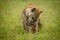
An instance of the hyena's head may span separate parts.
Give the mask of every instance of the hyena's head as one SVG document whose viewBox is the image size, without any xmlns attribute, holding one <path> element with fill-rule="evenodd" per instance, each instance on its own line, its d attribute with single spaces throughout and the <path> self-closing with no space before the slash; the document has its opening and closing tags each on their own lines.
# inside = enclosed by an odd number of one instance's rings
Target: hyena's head
<svg viewBox="0 0 60 40">
<path fill-rule="evenodd" d="M 42 12 L 43 11 L 39 11 L 35 8 L 27 8 L 25 11 L 25 15 L 27 19 L 29 24 L 33 25 L 35 22 L 36 20 L 37 22 L 37 19 Z"/>
</svg>

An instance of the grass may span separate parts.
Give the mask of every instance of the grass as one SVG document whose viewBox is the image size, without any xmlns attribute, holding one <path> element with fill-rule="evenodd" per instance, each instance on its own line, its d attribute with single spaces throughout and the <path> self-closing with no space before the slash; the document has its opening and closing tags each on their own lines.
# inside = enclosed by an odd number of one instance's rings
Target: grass
<svg viewBox="0 0 60 40">
<path fill-rule="evenodd" d="M 30 0 L 32 1 L 26 0 L 0 0 L 0 40 L 60 40 L 60 0 L 48 0 L 50 1 L 46 0 Z M 30 33 L 29 34 L 25 32 L 25 30 L 23 28 L 22 24 L 22 20 L 21 16 L 23 8 L 30 3 L 33 3 L 38 5 L 39 6 L 42 11 L 43 9 L 43 12 L 40 16 L 42 27 L 40 30 L 38 34 L 34 34 Z"/>
</svg>

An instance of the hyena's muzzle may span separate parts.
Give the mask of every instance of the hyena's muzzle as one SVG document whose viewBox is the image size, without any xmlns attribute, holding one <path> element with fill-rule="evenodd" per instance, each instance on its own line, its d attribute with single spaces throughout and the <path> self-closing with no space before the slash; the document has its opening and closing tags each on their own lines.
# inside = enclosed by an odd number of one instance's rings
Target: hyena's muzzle
<svg viewBox="0 0 60 40">
<path fill-rule="evenodd" d="M 32 29 L 33 34 L 34 33 L 38 31 L 38 27 L 40 23 L 39 24 L 40 20 L 39 22 L 39 16 L 38 18 L 39 14 L 37 14 L 42 12 L 43 11 L 38 12 L 36 8 L 29 8 L 25 9 L 25 12 L 23 14 L 23 23 L 24 29 L 28 32 L 30 32 Z M 31 30 L 30 28 L 31 25 Z"/>
</svg>

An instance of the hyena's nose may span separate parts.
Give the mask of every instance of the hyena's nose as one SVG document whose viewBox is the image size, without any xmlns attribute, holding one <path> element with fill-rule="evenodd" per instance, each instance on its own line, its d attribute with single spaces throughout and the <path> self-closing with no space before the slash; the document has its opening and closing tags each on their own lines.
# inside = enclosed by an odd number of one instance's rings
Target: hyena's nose
<svg viewBox="0 0 60 40">
<path fill-rule="evenodd" d="M 33 25 L 35 23 L 34 18 L 32 18 L 30 24 Z"/>
</svg>

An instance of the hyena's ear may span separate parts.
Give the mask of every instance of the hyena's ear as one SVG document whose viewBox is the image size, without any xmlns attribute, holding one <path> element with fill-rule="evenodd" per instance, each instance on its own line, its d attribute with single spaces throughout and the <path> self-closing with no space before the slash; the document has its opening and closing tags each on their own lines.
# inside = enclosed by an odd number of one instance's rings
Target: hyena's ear
<svg viewBox="0 0 60 40">
<path fill-rule="evenodd" d="M 40 11 L 40 15 L 42 12 L 44 11 Z"/>
<path fill-rule="evenodd" d="M 26 12 L 26 8 L 22 10 L 24 11 L 22 13 L 26 16 L 25 14 Z"/>
<path fill-rule="evenodd" d="M 39 15 L 44 11 L 40 11 L 38 15 Z"/>
<path fill-rule="evenodd" d="M 26 13 L 26 9 L 23 9 L 23 13 Z"/>
<path fill-rule="evenodd" d="M 39 15 L 44 11 L 39 11 L 41 12 L 37 11 L 37 17 L 39 17 Z"/>
</svg>

